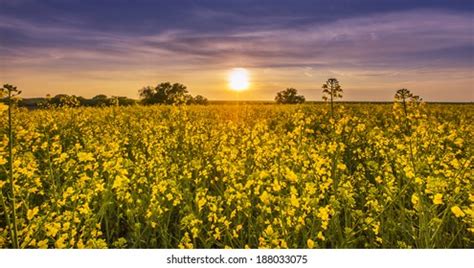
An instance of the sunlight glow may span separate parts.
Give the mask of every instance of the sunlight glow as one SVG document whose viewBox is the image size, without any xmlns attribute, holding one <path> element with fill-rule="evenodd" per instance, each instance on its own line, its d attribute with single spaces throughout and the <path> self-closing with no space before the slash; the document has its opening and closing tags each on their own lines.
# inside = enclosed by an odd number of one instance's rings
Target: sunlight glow
<svg viewBox="0 0 474 268">
<path fill-rule="evenodd" d="M 229 76 L 229 88 L 235 91 L 241 91 L 246 90 L 249 86 L 249 74 L 247 70 L 243 68 L 234 68 L 230 71 Z"/>
</svg>

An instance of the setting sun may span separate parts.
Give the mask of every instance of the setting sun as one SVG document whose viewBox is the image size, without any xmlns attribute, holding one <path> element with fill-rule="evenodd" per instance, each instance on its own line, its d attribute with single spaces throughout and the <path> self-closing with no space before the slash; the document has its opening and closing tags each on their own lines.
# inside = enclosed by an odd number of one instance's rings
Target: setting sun
<svg viewBox="0 0 474 268">
<path fill-rule="evenodd" d="M 229 86 L 232 90 L 239 91 L 246 90 L 249 86 L 249 74 L 247 70 L 243 68 L 235 68 L 233 69 L 232 69 L 229 75 Z"/>
</svg>

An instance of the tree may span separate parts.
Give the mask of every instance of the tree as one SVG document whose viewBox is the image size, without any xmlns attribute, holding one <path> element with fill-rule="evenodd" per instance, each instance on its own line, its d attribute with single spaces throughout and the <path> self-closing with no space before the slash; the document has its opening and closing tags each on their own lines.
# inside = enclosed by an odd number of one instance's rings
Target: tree
<svg viewBox="0 0 474 268">
<path fill-rule="evenodd" d="M 168 105 L 177 104 L 193 104 L 206 105 L 209 101 L 204 97 L 198 94 L 194 99 L 188 92 L 186 86 L 179 83 L 172 84 L 168 82 L 158 84 L 156 87 L 147 86 L 138 91 L 141 99 L 141 102 L 146 105 L 155 104 L 164 104 Z"/>
<path fill-rule="evenodd" d="M 110 97 L 110 98 L 103 94 L 98 94 L 100 95 L 97 95 L 91 99 L 91 105 L 94 106 L 98 106 L 102 107 L 107 106 L 117 106 L 119 105 L 119 101 L 118 97 Z"/>
<path fill-rule="evenodd" d="M 118 102 L 118 105 L 121 106 L 130 106 L 136 104 L 136 100 L 132 99 L 122 96 L 118 96 L 117 98 Z"/>
<path fill-rule="evenodd" d="M 94 106 L 108 106 L 107 101 L 108 101 L 108 97 L 107 96 L 103 94 L 100 94 L 95 96 L 90 100 L 92 101 L 91 105 Z"/>
<path fill-rule="evenodd" d="M 208 103 L 208 99 L 206 98 L 201 95 L 197 95 L 193 98 L 192 103 L 192 104 L 203 105 L 207 105 Z"/>
<path fill-rule="evenodd" d="M 286 88 L 288 89 L 278 92 L 275 98 L 275 101 L 280 104 L 295 104 L 302 103 L 305 101 L 305 97 L 302 95 L 297 95 L 298 93 L 296 89 L 292 88 Z"/>
<path fill-rule="evenodd" d="M 52 105 L 56 107 L 75 107 L 80 106 L 80 103 L 77 97 L 73 95 L 71 96 L 64 94 L 59 94 L 50 99 Z"/>
<path fill-rule="evenodd" d="M 188 95 L 187 87 L 178 83 L 171 84 L 170 82 L 166 82 L 158 84 L 155 88 L 149 86 L 142 88 L 139 92 L 139 94 L 142 99 L 142 103 L 147 104 L 181 104 L 186 103 L 186 99 Z"/>
<path fill-rule="evenodd" d="M 139 90 L 139 95 L 142 100 L 141 102 L 144 104 L 152 104 L 157 103 L 157 101 L 155 97 L 155 92 L 156 92 L 155 88 L 154 88 L 150 86 L 146 86 Z"/>
<path fill-rule="evenodd" d="M 342 93 L 343 91 L 340 85 L 338 80 L 335 78 L 329 78 L 326 82 L 322 87 L 323 91 L 323 95 L 322 100 L 326 101 L 330 100 L 331 113 L 331 117 L 334 117 L 334 101 L 338 98 L 342 98 Z"/>
</svg>

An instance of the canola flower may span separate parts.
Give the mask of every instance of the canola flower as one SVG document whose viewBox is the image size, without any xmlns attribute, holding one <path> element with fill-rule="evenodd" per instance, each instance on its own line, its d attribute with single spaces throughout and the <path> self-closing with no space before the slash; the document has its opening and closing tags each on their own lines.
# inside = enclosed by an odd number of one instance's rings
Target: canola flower
<svg viewBox="0 0 474 268">
<path fill-rule="evenodd" d="M 438 205 L 444 204 L 443 203 L 443 195 L 438 193 L 439 194 L 435 194 L 433 198 L 433 204 Z"/>
<path fill-rule="evenodd" d="M 472 169 L 473 105 L 439 105 L 408 102 L 405 110 L 400 104 L 354 104 L 337 106 L 333 118 L 325 105 L 314 104 L 293 106 L 261 105 L 221 105 L 174 107 L 152 106 L 34 110 L 16 110 L 14 120 L 14 182 L 19 248 L 319 248 L 463 248 L 472 247 L 474 198 Z M 9 140 L 5 117 L 0 117 L 0 188 L 4 197 L 11 196 L 7 172 Z M 0 212 L 0 248 L 12 248 L 12 237 L 6 217 L 12 215 L 10 199 L 5 197 Z"/>
<path fill-rule="evenodd" d="M 458 207 L 460 206 L 453 206 L 452 208 L 451 206 L 451 211 L 457 218 L 462 217 L 466 216 L 465 215 L 465 214 L 461 208 Z"/>
</svg>

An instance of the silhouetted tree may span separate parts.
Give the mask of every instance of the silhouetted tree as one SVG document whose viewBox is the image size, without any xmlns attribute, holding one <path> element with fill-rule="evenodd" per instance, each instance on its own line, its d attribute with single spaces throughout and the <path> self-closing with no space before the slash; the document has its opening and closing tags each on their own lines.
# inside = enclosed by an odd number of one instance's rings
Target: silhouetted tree
<svg viewBox="0 0 474 268">
<path fill-rule="evenodd" d="M 192 103 L 192 104 L 203 105 L 207 105 L 208 103 L 208 99 L 206 98 L 201 95 L 197 95 L 193 98 Z"/>
<path fill-rule="evenodd" d="M 146 86 L 139 90 L 139 95 L 142 100 L 140 101 L 144 104 L 151 104 L 158 103 L 158 101 L 156 99 L 156 90 L 155 88 L 150 86 Z"/>
<path fill-rule="evenodd" d="M 118 101 L 118 105 L 121 106 L 128 106 L 136 104 L 136 100 L 121 96 L 117 97 L 116 97 Z"/>
<path fill-rule="evenodd" d="M 92 101 L 93 100 L 87 99 L 81 96 L 77 96 L 76 98 L 79 103 L 76 107 L 83 106 L 89 106 Z"/>
<path fill-rule="evenodd" d="M 302 95 L 297 95 L 298 93 L 296 89 L 292 88 L 286 88 L 288 89 L 278 92 L 275 98 L 275 101 L 280 104 L 295 104 L 302 103 L 305 101 L 305 97 Z"/>
<path fill-rule="evenodd" d="M 70 96 L 66 94 L 59 94 L 50 99 L 52 106 L 59 107 L 76 107 L 80 106 L 80 102 L 78 98 L 75 96 L 74 95 Z"/>
<path fill-rule="evenodd" d="M 52 99 L 50 94 L 47 94 L 45 98 L 41 98 L 37 103 L 36 106 L 40 108 L 44 108 L 46 109 L 51 108 L 51 99 Z"/>
<path fill-rule="evenodd" d="M 326 82 L 322 87 L 323 91 L 323 95 L 322 99 L 325 101 L 330 101 L 331 113 L 331 117 L 334 117 L 334 101 L 338 98 L 342 98 L 342 93 L 343 91 L 340 85 L 338 80 L 335 78 L 329 78 Z"/>
<path fill-rule="evenodd" d="M 91 104 L 94 106 L 107 106 L 107 102 L 108 98 L 107 96 L 103 94 L 101 94 L 94 96 L 92 99 L 93 103 Z"/>
<path fill-rule="evenodd" d="M 194 98 L 188 93 L 186 86 L 181 84 L 177 83 L 172 84 L 168 82 L 158 84 L 156 87 L 149 86 L 142 88 L 139 92 L 140 97 L 142 103 L 147 105 L 152 104 L 165 104 L 169 105 L 174 104 L 202 104 L 204 105 L 208 103 L 207 99 L 204 97 L 199 95 Z"/>
<path fill-rule="evenodd" d="M 147 104 L 181 104 L 186 103 L 186 99 L 188 95 L 187 87 L 181 84 L 177 83 L 172 84 L 168 82 L 158 84 L 155 88 L 149 86 L 142 88 L 139 92 L 139 94 L 142 99 L 142 103 Z"/>
<path fill-rule="evenodd" d="M 71 96 L 64 94 L 59 94 L 52 98 L 49 94 L 44 98 L 40 98 L 26 99 L 21 102 L 20 106 L 31 108 L 43 108 L 45 109 L 57 107 L 69 107 L 90 106 L 95 107 L 118 106 L 128 106 L 136 104 L 136 100 L 121 96 L 122 97 L 116 96 L 108 97 L 103 94 L 98 95 L 90 99 L 87 99 L 81 96 Z"/>
<path fill-rule="evenodd" d="M 119 105 L 119 102 L 117 97 L 113 97 L 109 98 L 105 95 L 103 94 L 99 94 L 101 95 L 97 95 L 91 99 L 91 105 L 94 106 L 98 106 L 102 107 L 107 106 L 115 106 Z"/>
</svg>

